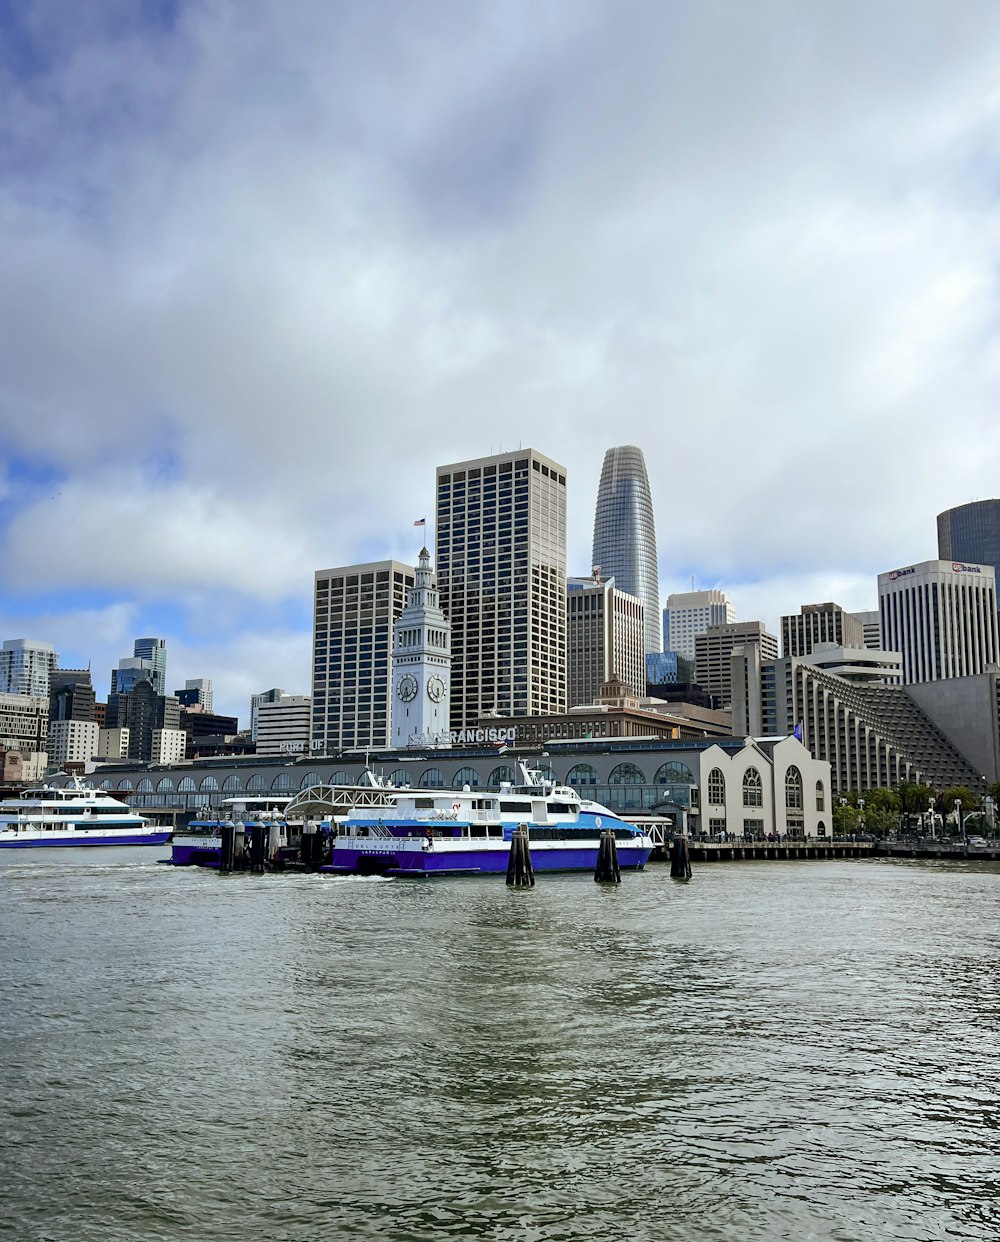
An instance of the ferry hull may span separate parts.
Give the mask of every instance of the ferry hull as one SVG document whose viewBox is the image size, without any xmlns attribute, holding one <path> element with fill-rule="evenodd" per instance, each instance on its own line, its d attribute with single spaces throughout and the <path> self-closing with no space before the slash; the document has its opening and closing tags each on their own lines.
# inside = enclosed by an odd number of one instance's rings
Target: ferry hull
<svg viewBox="0 0 1000 1242">
<path fill-rule="evenodd" d="M 171 829 L 149 833 L 127 832 L 116 835 L 104 832 L 89 833 L 77 831 L 70 833 L 51 831 L 39 833 L 21 832 L 14 834 L 0 832 L 0 848 L 51 848 L 74 847 L 162 845 L 170 841 Z"/>
<path fill-rule="evenodd" d="M 176 866 L 198 866 L 218 869 L 221 864 L 221 842 L 218 838 L 200 839 L 188 841 L 179 840 L 175 837 L 172 844 L 170 864 Z"/>
<path fill-rule="evenodd" d="M 400 876 L 432 876 L 506 873 L 509 857 L 509 843 L 501 849 L 436 850 L 378 849 L 335 847 L 330 863 L 320 868 L 324 873 Z M 533 869 L 537 872 L 555 872 L 592 871 L 596 868 L 598 845 L 594 844 L 568 848 L 554 849 L 532 845 L 530 852 Z M 653 851 L 648 846 L 632 847 L 619 843 L 617 853 L 620 870 L 642 870 Z"/>
</svg>

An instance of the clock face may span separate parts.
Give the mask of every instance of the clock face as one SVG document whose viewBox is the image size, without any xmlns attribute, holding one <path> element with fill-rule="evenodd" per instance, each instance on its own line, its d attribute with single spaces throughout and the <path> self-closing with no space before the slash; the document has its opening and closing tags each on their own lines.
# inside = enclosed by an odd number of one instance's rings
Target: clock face
<svg viewBox="0 0 1000 1242">
<path fill-rule="evenodd" d="M 437 703 L 441 701 L 445 695 L 446 689 L 444 682 L 440 677 L 434 676 L 429 679 L 427 686 L 427 691 L 428 695 L 433 702 Z"/>
<path fill-rule="evenodd" d="M 408 674 L 401 678 L 397 688 L 397 692 L 400 699 L 404 702 L 409 702 L 413 700 L 418 692 L 418 685 L 416 679 L 411 675 Z"/>
</svg>

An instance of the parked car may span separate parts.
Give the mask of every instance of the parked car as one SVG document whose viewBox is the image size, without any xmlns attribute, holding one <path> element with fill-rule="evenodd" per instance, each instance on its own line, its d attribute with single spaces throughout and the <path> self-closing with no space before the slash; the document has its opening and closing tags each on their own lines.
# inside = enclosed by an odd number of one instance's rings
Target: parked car
<svg viewBox="0 0 1000 1242">
<path fill-rule="evenodd" d="M 967 838 L 967 846 L 975 848 L 985 848 L 988 843 L 982 836 L 971 836 Z"/>
</svg>

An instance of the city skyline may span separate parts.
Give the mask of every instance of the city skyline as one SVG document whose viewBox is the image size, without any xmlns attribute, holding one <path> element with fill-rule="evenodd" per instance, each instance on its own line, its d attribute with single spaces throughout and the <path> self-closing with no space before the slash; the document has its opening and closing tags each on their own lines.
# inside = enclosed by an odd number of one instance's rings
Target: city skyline
<svg viewBox="0 0 1000 1242">
<path fill-rule="evenodd" d="M 0 478 L 0 636 L 50 641 L 67 665 L 92 666 L 101 685 L 138 634 L 161 634 L 169 644 L 171 681 L 211 676 L 220 710 L 246 719 L 250 695 L 274 685 L 308 691 L 312 576 L 318 566 L 415 559 L 412 521 L 433 512 L 434 466 L 529 445 L 566 465 L 568 574 L 587 575 L 601 455 L 616 442 L 642 446 L 657 510 L 660 594 L 718 587 L 770 630 L 803 603 L 835 599 L 851 612 L 875 608 L 877 573 L 935 556 L 935 515 L 996 492 L 1000 452 L 994 434 L 992 165 L 999 108 L 991 50 L 1000 15 L 993 7 L 806 10 L 790 3 L 713 13 L 698 6 L 547 5 L 544 12 L 448 7 L 431 30 L 419 10 L 289 1 L 277 16 L 228 4 L 123 6 L 100 2 L 84 6 L 23 6 L 0 17 L 8 141 L 0 270 L 9 308 L 0 342 L 4 455 Z M 373 84 L 393 81 L 392 101 Z"/>
</svg>

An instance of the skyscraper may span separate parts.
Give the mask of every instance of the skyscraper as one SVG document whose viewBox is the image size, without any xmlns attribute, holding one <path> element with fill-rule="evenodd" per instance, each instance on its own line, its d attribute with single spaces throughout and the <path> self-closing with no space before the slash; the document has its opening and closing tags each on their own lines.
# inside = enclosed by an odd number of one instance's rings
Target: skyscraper
<svg viewBox="0 0 1000 1242">
<path fill-rule="evenodd" d="M 391 704 L 390 651 L 394 623 L 405 606 L 407 589 L 414 584 L 414 568 L 392 560 L 316 571 L 315 577 L 312 718 L 312 751 L 317 754 L 329 754 L 341 748 L 384 747 L 389 745 Z M 258 710 L 258 742 L 261 729 L 260 706 Z"/>
<path fill-rule="evenodd" d="M 663 650 L 675 652 L 691 662 L 695 659 L 695 635 L 705 633 L 710 626 L 736 624 L 736 612 L 731 600 L 723 591 L 713 589 L 672 594 L 667 599 L 663 612 Z"/>
<path fill-rule="evenodd" d="M 147 661 L 153 672 L 153 684 L 156 694 L 162 696 L 166 695 L 166 643 L 164 639 L 156 638 L 139 638 L 134 641 L 133 657 Z"/>
<path fill-rule="evenodd" d="M 614 578 L 602 581 L 595 578 L 570 578 L 567 583 L 568 627 L 567 645 L 568 705 L 572 707 L 594 703 L 603 685 L 617 678 L 637 697 L 644 695 L 646 687 L 644 607 L 643 600 L 618 590 Z"/>
<path fill-rule="evenodd" d="M 0 650 L 0 693 L 41 696 L 48 698 L 50 691 L 50 676 L 56 665 L 58 657 L 51 644 L 25 639 L 13 639 L 4 641 Z"/>
<path fill-rule="evenodd" d="M 973 502 L 950 509 L 937 516 L 938 541 L 938 555 L 943 560 L 977 564 L 989 564 L 994 568 L 996 580 L 1000 582 L 1000 498 Z"/>
<path fill-rule="evenodd" d="M 647 653 L 662 651 L 659 617 L 660 612 L 655 528 L 651 493 L 642 450 L 635 446 L 627 445 L 607 449 L 600 478 L 595 515 L 592 565 L 599 568 L 602 578 L 614 577 L 618 588 L 643 600 L 645 604 L 645 645 Z"/>
<path fill-rule="evenodd" d="M 877 576 L 882 640 L 885 650 L 903 654 L 903 681 L 906 685 L 981 674 L 1000 657 L 995 574 L 992 564 L 967 564 L 955 561 L 934 560 L 897 569 Z"/>
<path fill-rule="evenodd" d="M 504 717 L 559 713 L 566 711 L 566 468 L 531 449 L 437 467 L 436 565 L 441 606 L 452 626 L 451 728 L 456 731 L 476 724 L 484 713 L 495 711 Z"/>
</svg>

